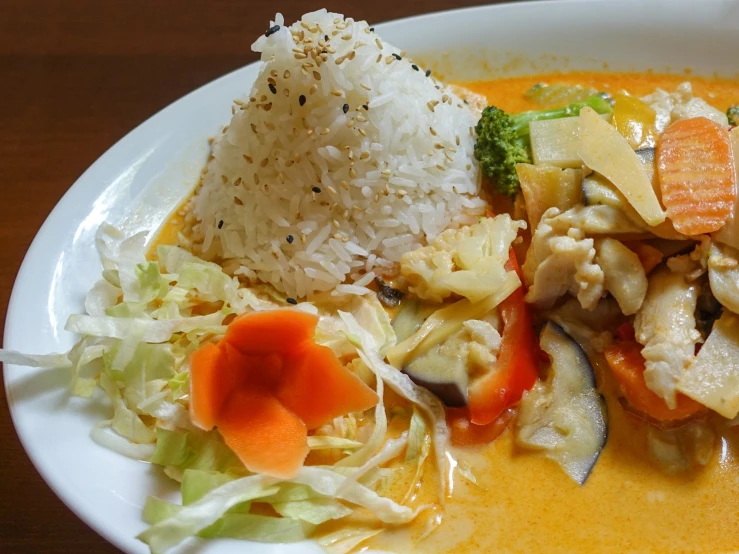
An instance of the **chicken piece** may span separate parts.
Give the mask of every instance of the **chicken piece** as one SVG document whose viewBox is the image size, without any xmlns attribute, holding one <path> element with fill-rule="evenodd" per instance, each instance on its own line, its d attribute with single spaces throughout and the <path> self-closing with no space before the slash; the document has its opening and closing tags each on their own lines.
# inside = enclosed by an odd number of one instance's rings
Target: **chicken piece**
<svg viewBox="0 0 739 554">
<path fill-rule="evenodd" d="M 549 308 L 557 298 L 568 292 L 577 297 L 584 309 L 592 310 L 606 291 L 605 274 L 596 261 L 595 240 L 586 235 L 637 233 L 641 230 L 619 210 L 606 205 L 578 206 L 563 213 L 552 207 L 544 213 L 535 233 L 522 270 L 529 289 L 525 300 L 542 308 Z M 643 273 L 643 269 L 639 263 L 638 269 Z M 618 288 L 614 281 L 613 288 Z"/>
<path fill-rule="evenodd" d="M 674 92 L 670 93 L 660 89 L 640 99 L 645 102 L 656 112 L 656 128 L 658 133 L 662 133 L 670 123 L 680 119 L 685 119 L 702 116 L 724 126 L 728 126 L 728 119 L 725 113 L 711 106 L 702 99 L 693 96 L 692 87 L 688 81 L 679 85 Z"/>
<path fill-rule="evenodd" d="M 596 253 L 593 238 L 586 238 L 581 230 L 573 228 L 561 235 L 550 225 L 547 216 L 559 211 L 555 207 L 546 212 L 537 229 L 522 269 L 529 288 L 525 297 L 526 302 L 536 304 L 541 308 L 550 308 L 556 299 L 568 292 L 577 297 L 584 309 L 594 309 L 604 292 L 604 273 L 594 261 Z"/>
<path fill-rule="evenodd" d="M 648 284 L 646 273 L 637 254 L 625 246 L 618 240 L 610 238 L 602 238 L 595 241 L 596 254 L 596 262 L 601 268 L 605 276 L 605 288 L 617 301 L 624 315 L 632 315 L 640 308 L 646 295 Z"/>
<path fill-rule="evenodd" d="M 493 218 L 482 218 L 479 223 L 458 229 L 449 229 L 440 234 L 428 246 L 406 253 L 401 257 L 400 266 L 401 274 L 409 284 L 409 290 L 422 299 L 440 302 L 454 294 L 469 298 L 472 302 L 476 302 L 495 292 L 504 281 L 507 273 L 504 267 L 509 258 L 509 249 L 519 230 L 526 228 L 526 222 L 514 221 L 507 213 Z"/>
<path fill-rule="evenodd" d="M 739 252 L 732 247 L 713 242 L 710 247 L 707 264 L 711 291 L 719 303 L 734 313 L 739 314 Z"/>
<path fill-rule="evenodd" d="M 696 327 L 695 313 L 700 287 L 694 282 L 688 282 L 685 271 L 674 271 L 668 267 L 658 269 L 651 274 L 646 297 L 634 320 L 636 340 L 643 345 L 642 354 L 646 362 L 644 376 L 648 388 L 664 399 L 668 406 L 673 409 L 676 407 L 676 385 L 695 356 L 695 345 L 702 338 Z"/>
</svg>

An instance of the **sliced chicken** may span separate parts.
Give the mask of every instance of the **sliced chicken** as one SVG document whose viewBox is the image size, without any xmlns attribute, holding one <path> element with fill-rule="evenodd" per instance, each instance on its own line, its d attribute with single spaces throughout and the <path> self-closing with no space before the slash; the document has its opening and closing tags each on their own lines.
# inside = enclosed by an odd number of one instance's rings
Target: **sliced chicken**
<svg viewBox="0 0 739 554">
<path fill-rule="evenodd" d="M 642 353 L 646 362 L 645 378 L 648 388 L 663 398 L 670 408 L 676 408 L 676 385 L 695 356 L 695 345 L 702 338 L 696 327 L 695 313 L 700 287 L 695 283 L 686 279 L 690 264 L 671 264 L 677 271 L 664 266 L 651 274 L 646 297 L 635 318 L 634 325 L 637 341 L 644 346 Z"/>
</svg>

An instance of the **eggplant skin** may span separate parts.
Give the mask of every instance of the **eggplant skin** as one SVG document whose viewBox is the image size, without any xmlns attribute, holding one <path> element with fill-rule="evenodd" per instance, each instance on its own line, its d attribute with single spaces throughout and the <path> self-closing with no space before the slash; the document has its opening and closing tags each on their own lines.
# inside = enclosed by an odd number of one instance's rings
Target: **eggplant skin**
<svg viewBox="0 0 739 554">
<path fill-rule="evenodd" d="M 463 407 L 467 407 L 467 398 L 466 391 L 463 391 L 460 384 L 453 381 L 443 382 L 435 382 L 422 379 L 412 372 L 405 370 L 404 371 L 414 383 L 427 389 L 440 399 L 445 406 L 452 408 Z"/>
<path fill-rule="evenodd" d="M 605 400 L 598 390 L 596 377 L 588 358 L 583 349 L 562 327 L 550 321 L 544 327 L 541 334 L 541 347 L 551 358 L 551 369 L 547 381 L 538 383 L 522 400 L 517 425 L 517 442 L 522 446 L 536 451 L 558 463 L 567 474 L 580 485 L 584 484 L 591 473 L 608 439 L 607 408 Z M 562 428 L 563 423 L 569 428 Z"/>
</svg>

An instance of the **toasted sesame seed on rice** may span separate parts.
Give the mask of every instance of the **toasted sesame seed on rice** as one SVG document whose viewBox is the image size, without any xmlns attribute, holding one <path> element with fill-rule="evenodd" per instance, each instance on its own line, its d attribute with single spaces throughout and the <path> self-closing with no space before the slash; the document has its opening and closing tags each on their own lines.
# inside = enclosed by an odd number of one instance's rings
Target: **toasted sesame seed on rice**
<svg viewBox="0 0 739 554">
<path fill-rule="evenodd" d="M 458 109 L 459 97 L 413 64 L 403 52 L 382 40 L 359 43 L 350 39 L 372 32 L 366 24 L 323 10 L 304 15 L 300 22 L 288 27 L 279 13 L 265 34 L 252 45 L 265 62 L 252 88 L 236 105 L 256 104 L 257 109 L 236 110 L 228 127 L 212 143 L 212 157 L 191 206 L 196 219 L 191 235 L 205 258 L 224 260 L 246 279 L 270 283 L 291 298 L 310 298 L 314 293 L 331 290 L 336 294 L 365 294 L 373 275 L 393 276 L 402 253 L 421 247 L 445 229 L 473 223 L 485 212 L 486 202 L 480 198 L 480 175 L 472 154 L 475 136 L 464 131 L 477 123 L 472 108 Z M 375 63 L 378 54 L 389 55 L 394 63 Z"/>
</svg>

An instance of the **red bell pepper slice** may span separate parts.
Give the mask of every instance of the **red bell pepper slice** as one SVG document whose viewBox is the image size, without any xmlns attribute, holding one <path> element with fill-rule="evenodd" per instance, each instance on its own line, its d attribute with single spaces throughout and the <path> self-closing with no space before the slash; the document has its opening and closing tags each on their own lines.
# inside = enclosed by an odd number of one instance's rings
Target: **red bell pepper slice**
<svg viewBox="0 0 739 554">
<path fill-rule="evenodd" d="M 500 312 L 504 323 L 500 350 L 495 368 L 468 388 L 468 405 L 472 424 L 487 425 L 496 420 L 506 408 L 519 401 L 524 391 L 531 389 L 538 378 L 538 355 L 539 347 L 536 340 L 528 307 L 525 302 L 523 287 L 519 288 L 500 304 Z M 511 249 L 506 269 L 516 271 L 523 278 L 514 253 Z"/>
</svg>

